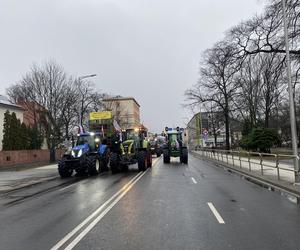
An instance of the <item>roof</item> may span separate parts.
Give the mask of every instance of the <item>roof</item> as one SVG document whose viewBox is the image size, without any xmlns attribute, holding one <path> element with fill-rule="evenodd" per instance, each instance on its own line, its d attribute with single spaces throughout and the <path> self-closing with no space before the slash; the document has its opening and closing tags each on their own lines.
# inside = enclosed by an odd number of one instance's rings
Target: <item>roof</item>
<svg viewBox="0 0 300 250">
<path fill-rule="evenodd" d="M 102 101 L 121 101 L 132 100 L 136 103 L 139 108 L 140 106 L 140 105 L 136 100 L 134 97 L 114 97 L 110 98 L 107 98 Z"/>
<path fill-rule="evenodd" d="M 22 107 L 18 105 L 14 104 L 11 102 L 9 100 L 6 96 L 0 95 L 0 106 L 8 107 L 9 108 L 13 109 L 24 110 L 23 107 Z"/>
</svg>

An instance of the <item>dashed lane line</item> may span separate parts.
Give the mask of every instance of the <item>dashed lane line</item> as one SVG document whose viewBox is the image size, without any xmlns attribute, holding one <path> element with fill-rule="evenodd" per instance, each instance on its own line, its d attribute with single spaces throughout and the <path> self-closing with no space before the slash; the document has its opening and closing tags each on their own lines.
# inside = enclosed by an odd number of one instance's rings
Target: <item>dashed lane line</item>
<svg viewBox="0 0 300 250">
<path fill-rule="evenodd" d="M 210 209 L 216 218 L 219 223 L 221 224 L 225 224 L 225 222 L 215 207 L 212 202 L 207 202 L 208 205 Z"/>
<path fill-rule="evenodd" d="M 197 182 L 192 176 L 191 178 L 192 182 L 195 184 L 197 184 Z"/>
</svg>

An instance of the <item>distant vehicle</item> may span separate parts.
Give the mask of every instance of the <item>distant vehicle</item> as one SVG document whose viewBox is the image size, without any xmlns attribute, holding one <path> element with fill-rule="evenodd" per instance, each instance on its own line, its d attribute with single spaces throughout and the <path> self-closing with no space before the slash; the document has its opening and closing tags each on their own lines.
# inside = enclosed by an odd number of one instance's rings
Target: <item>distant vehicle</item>
<svg viewBox="0 0 300 250">
<path fill-rule="evenodd" d="M 180 162 L 186 164 L 188 163 L 188 151 L 186 145 L 184 145 L 182 136 L 183 130 L 178 127 L 174 129 L 175 128 L 170 128 L 166 127 L 165 129 L 166 137 L 167 140 L 163 150 L 163 157 L 164 163 L 170 163 L 171 156 L 172 157 L 180 157 Z"/>
<path fill-rule="evenodd" d="M 88 174 L 93 175 L 97 174 L 98 172 L 107 171 L 107 156 L 108 152 L 105 144 L 101 144 L 101 134 L 99 133 L 89 132 L 91 133 L 82 133 L 78 135 L 76 145 L 70 151 L 65 153 L 62 158 L 58 163 L 58 172 L 62 178 L 70 177 L 73 173 L 73 171 L 80 175 Z"/>
<path fill-rule="evenodd" d="M 160 157 L 161 156 L 163 152 L 162 148 L 162 144 L 159 142 L 157 138 L 156 138 L 152 140 L 150 140 L 150 144 L 151 154 L 154 155 L 156 154 L 157 157 Z"/>
</svg>

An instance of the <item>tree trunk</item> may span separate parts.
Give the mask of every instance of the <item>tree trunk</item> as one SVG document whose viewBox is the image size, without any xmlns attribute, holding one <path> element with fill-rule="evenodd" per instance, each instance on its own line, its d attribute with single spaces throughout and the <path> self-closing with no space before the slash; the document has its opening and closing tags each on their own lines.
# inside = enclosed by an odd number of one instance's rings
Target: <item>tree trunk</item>
<svg viewBox="0 0 300 250">
<path fill-rule="evenodd" d="M 69 124 L 70 123 L 66 122 L 65 127 L 66 138 L 69 142 L 70 139 L 69 134 Z"/>
<path fill-rule="evenodd" d="M 55 149 L 53 146 L 50 150 L 50 163 L 52 163 L 56 162 L 56 158 Z"/>
<path fill-rule="evenodd" d="M 230 123 L 229 118 L 230 120 L 229 115 L 229 104 L 227 98 L 225 100 L 225 109 L 224 111 L 225 115 L 224 113 L 225 119 L 225 127 L 226 143 L 226 150 L 230 150 L 230 129 L 229 127 Z"/>
<path fill-rule="evenodd" d="M 53 138 L 50 144 L 51 145 L 50 148 L 50 163 L 52 163 L 56 162 L 56 158 L 55 145 L 54 140 Z"/>
</svg>

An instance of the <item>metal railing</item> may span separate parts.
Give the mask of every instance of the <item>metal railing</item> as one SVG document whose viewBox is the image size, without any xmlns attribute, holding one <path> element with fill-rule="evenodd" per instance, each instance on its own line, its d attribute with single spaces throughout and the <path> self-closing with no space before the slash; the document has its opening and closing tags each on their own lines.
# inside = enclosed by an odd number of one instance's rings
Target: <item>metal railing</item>
<svg viewBox="0 0 300 250">
<path fill-rule="evenodd" d="M 201 148 L 194 150 L 202 156 L 216 160 L 233 166 L 242 169 L 246 169 L 251 172 L 254 172 L 261 175 L 275 176 L 279 181 L 283 179 L 290 182 L 295 183 L 295 177 L 296 171 L 294 168 L 294 161 L 295 159 L 299 160 L 298 156 L 294 155 L 276 154 L 243 151 L 223 150 Z"/>
</svg>

